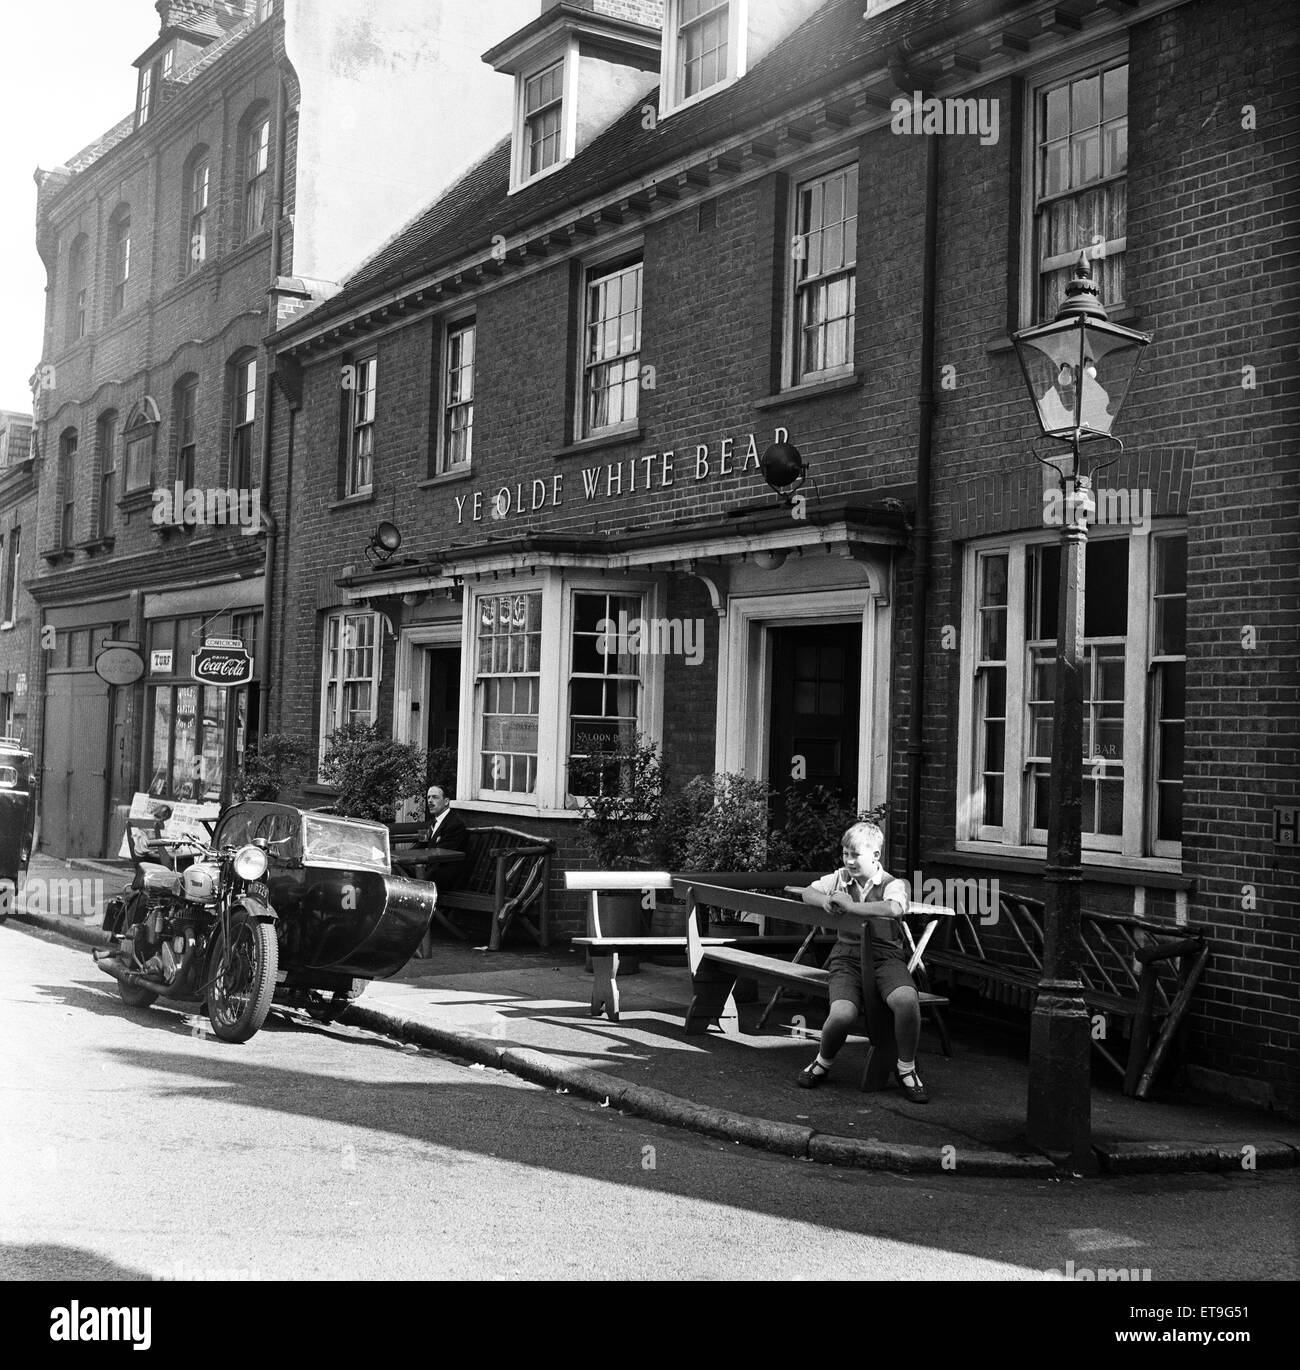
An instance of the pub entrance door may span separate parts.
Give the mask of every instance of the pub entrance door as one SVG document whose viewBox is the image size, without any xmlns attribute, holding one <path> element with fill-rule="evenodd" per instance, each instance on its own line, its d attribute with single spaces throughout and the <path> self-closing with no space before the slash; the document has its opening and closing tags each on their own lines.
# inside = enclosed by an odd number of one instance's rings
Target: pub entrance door
<svg viewBox="0 0 1300 1370">
<path fill-rule="evenodd" d="M 111 726 L 110 687 L 94 672 L 51 672 L 47 677 L 47 699 L 43 747 L 44 757 L 41 802 L 42 849 L 61 857 L 103 857 L 108 779 L 107 755 Z"/>
<path fill-rule="evenodd" d="M 862 631 L 861 624 L 771 628 L 772 679 L 768 782 L 778 795 L 793 783 L 800 787 L 821 785 L 841 795 L 847 804 L 856 805 L 858 793 L 859 726 Z M 777 798 L 775 822 L 784 820 L 784 802 Z"/>
</svg>

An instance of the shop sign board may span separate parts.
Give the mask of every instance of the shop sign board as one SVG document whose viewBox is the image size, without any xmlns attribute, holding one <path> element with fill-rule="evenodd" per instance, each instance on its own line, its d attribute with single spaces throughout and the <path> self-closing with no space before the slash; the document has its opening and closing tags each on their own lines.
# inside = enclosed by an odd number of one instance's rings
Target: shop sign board
<svg viewBox="0 0 1300 1370">
<path fill-rule="evenodd" d="M 110 685 L 123 686 L 134 683 L 144 674 L 145 666 L 144 660 L 138 652 L 130 648 L 119 646 L 112 646 L 106 648 L 96 656 L 94 667 L 97 674 Z"/>
<path fill-rule="evenodd" d="M 224 640 L 207 640 L 203 647 L 191 656 L 191 674 L 195 680 L 210 685 L 223 688 L 245 684 L 253 677 L 253 659 L 241 643 Z"/>
</svg>

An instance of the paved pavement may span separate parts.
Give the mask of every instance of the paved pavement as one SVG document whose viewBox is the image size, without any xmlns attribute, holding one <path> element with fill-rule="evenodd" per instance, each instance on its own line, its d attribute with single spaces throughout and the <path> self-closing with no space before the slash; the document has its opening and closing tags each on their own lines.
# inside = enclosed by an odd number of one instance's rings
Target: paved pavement
<svg viewBox="0 0 1300 1370">
<path fill-rule="evenodd" d="M 620 1022 L 589 1016 L 591 982 L 580 953 L 566 949 L 490 952 L 467 944 L 436 940 L 430 958 L 413 960 L 397 978 L 370 985 L 343 1020 L 476 1061 L 658 1121 L 812 1160 L 873 1168 L 1042 1178 L 1056 1173 L 1049 1160 L 1035 1153 L 1024 1137 L 1027 1084 L 1026 1046 L 957 1020 L 953 1025 L 954 1055 L 944 1058 L 931 1025 L 925 1028 L 919 1062 L 932 1102 L 913 1105 L 895 1087 L 868 1095 L 857 1088 L 866 1049 L 862 1038 L 850 1038 L 829 1081 L 813 1092 L 795 1087 L 795 1076 L 814 1054 L 816 1041 L 799 1030 L 820 1023 L 816 1006 L 788 999 L 778 1006 L 763 1033 L 754 1031 L 761 1004 L 746 1005 L 708 1035 L 686 1037 L 681 1029 L 691 987 L 684 965 L 641 963 L 641 973 L 620 977 Z M 1296 1166 L 1300 1158 L 1300 1127 L 1268 1112 L 1164 1099 L 1139 1103 L 1098 1079 L 1092 1093 L 1093 1143 L 1100 1174 Z M 130 872 L 125 865 L 59 862 L 37 856 L 16 916 L 88 942 L 102 941 L 91 895 L 98 879 L 110 897 Z M 38 906 L 58 878 L 85 880 L 81 918 Z"/>
</svg>

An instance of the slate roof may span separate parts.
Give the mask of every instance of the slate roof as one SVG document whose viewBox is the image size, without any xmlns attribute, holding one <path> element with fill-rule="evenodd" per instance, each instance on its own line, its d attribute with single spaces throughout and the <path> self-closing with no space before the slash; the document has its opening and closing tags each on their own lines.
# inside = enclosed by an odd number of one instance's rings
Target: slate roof
<svg viewBox="0 0 1300 1370">
<path fill-rule="evenodd" d="M 957 13 L 962 0 L 913 0 L 863 21 L 864 0 L 829 0 L 733 86 L 691 108 L 669 116 L 652 129 L 643 128 L 642 106 L 657 103 L 657 89 L 642 96 L 562 169 L 510 196 L 508 137 L 354 272 L 343 290 L 303 316 L 301 327 L 314 326 L 407 277 L 422 274 L 489 249 L 494 234 L 509 237 L 570 207 L 647 175 L 697 149 L 711 146 L 729 133 L 738 133 L 807 98 L 821 85 L 834 84 L 880 64 L 903 37 Z M 980 11 L 987 6 L 966 4 L 966 9 Z"/>
<path fill-rule="evenodd" d="M 186 22 L 183 27 L 212 34 L 216 40 L 203 49 L 197 59 L 181 70 L 173 72 L 164 84 L 162 95 L 164 103 L 181 89 L 187 86 L 258 26 L 252 14 L 230 13 L 222 11 L 220 17 L 213 16 L 210 5 L 191 4 L 183 6 L 172 4 L 172 10 L 209 11 L 206 22 Z M 62 164 L 75 174 L 84 171 L 129 136 L 135 129 L 135 107 L 123 119 Z"/>
</svg>

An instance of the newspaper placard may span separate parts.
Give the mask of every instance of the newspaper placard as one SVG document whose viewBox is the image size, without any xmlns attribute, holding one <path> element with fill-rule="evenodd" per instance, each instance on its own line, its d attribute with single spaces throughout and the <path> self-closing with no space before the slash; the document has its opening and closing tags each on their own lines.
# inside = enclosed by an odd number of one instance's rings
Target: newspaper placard
<svg viewBox="0 0 1300 1370">
<path fill-rule="evenodd" d="M 157 799 L 144 792 L 135 792 L 128 816 L 133 819 L 160 817 L 164 819 L 160 836 L 166 838 L 196 837 L 206 843 L 211 835 L 201 820 L 216 820 L 222 808 L 218 802 L 191 802 Z M 131 854 L 129 847 L 129 827 L 122 840 L 118 856 L 129 858 Z"/>
</svg>

